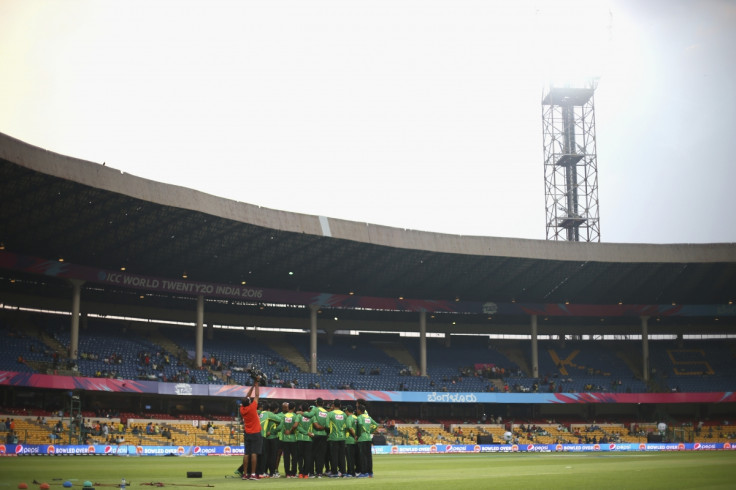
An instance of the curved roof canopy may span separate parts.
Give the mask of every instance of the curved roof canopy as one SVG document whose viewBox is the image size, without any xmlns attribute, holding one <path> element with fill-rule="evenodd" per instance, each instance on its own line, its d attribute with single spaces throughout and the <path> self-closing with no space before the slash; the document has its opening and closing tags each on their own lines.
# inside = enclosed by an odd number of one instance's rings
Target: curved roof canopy
<svg viewBox="0 0 736 490">
<path fill-rule="evenodd" d="M 407 230 L 268 209 L 129 175 L 113 168 L 52 153 L 0 134 L 0 242 L 5 251 L 54 261 L 59 260 L 90 267 L 156 277 L 235 285 L 245 284 L 270 289 L 389 298 L 407 298 L 446 301 L 547 304 L 636 305 L 717 305 L 727 318 L 736 298 L 736 244 L 686 244 L 664 245 L 555 242 L 508 238 L 460 236 Z M 0 292 L 41 296 L 68 295 L 68 286 L 55 285 L 52 279 L 41 281 L 31 275 L 1 269 Z M 85 292 L 86 297 L 108 304 L 133 302 L 138 295 L 115 287 L 95 286 Z M 156 295 L 149 300 L 164 308 L 175 301 L 171 295 Z"/>
</svg>

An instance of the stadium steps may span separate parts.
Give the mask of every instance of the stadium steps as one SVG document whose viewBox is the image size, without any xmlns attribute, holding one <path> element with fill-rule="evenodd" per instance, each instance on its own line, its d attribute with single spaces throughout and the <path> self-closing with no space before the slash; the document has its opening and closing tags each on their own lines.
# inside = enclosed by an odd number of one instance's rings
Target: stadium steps
<svg viewBox="0 0 736 490">
<path fill-rule="evenodd" d="M 65 359 L 67 350 L 62 344 L 52 337 L 44 333 L 39 327 L 26 329 L 25 333 L 29 336 L 36 339 L 55 352 L 59 354 L 60 365 L 62 364 L 61 360 Z M 52 374 L 53 364 L 47 361 L 41 361 L 26 359 L 24 363 L 38 373 L 47 374 Z M 59 369 L 56 374 L 67 375 L 75 375 L 79 373 L 63 372 Z"/>
<path fill-rule="evenodd" d="M 159 346 L 169 353 L 170 355 L 175 357 L 182 349 L 180 346 L 161 333 L 157 328 L 151 328 L 147 325 L 145 329 L 139 326 L 133 325 L 129 328 L 134 332 L 136 337 L 143 338 Z"/>
<path fill-rule="evenodd" d="M 396 360 L 403 365 L 411 368 L 414 373 L 420 372 L 418 364 L 412 355 L 403 344 L 395 342 L 383 341 L 373 341 L 371 344 L 382 351 L 388 356 Z M 426 375 L 426 372 L 421 374 Z"/>
<path fill-rule="evenodd" d="M 504 383 L 502 379 L 491 379 L 490 382 L 494 386 L 496 391 L 499 392 L 503 392 L 504 388 Z"/>
<path fill-rule="evenodd" d="M 189 358 L 186 354 L 185 349 L 162 333 L 156 328 L 150 329 L 146 327 L 133 326 L 132 328 L 136 333 L 136 335 L 149 341 L 161 347 L 164 351 L 168 352 L 172 360 L 177 358 L 181 364 L 192 369 L 197 369 L 196 361 Z M 227 385 L 227 378 L 224 372 L 220 372 L 213 370 L 207 365 L 207 371 Z"/>
<path fill-rule="evenodd" d="M 66 357 L 66 353 L 67 351 L 66 347 L 53 337 L 48 335 L 42 332 L 38 337 L 38 339 L 54 351 L 59 354 L 59 358 L 60 360 Z"/>
<path fill-rule="evenodd" d="M 505 356 L 512 362 L 516 364 L 527 376 L 532 377 L 531 370 L 528 360 L 524 352 L 519 346 L 518 342 L 503 342 L 494 346 L 499 352 Z"/>
<path fill-rule="evenodd" d="M 641 353 L 639 351 L 639 357 L 637 363 L 637 356 L 636 352 L 632 349 L 617 348 L 615 351 L 616 356 L 624 362 L 629 369 L 634 375 L 638 379 L 642 379 Z"/>
<path fill-rule="evenodd" d="M 733 343 L 728 346 L 731 355 L 731 359 L 736 360 L 736 343 Z"/>
<path fill-rule="evenodd" d="M 50 369 L 51 371 L 51 363 L 43 361 L 25 360 L 25 364 L 36 372 L 44 374 L 51 374 Z"/>
<path fill-rule="evenodd" d="M 268 346 L 279 355 L 299 368 L 303 372 L 310 372 L 309 364 L 296 347 L 284 340 L 282 336 L 275 336 L 269 339 Z"/>
</svg>

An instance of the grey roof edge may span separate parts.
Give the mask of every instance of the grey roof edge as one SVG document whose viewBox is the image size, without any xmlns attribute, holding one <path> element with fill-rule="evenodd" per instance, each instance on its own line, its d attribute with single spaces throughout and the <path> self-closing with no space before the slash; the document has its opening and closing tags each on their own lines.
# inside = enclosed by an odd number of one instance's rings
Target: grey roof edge
<svg viewBox="0 0 736 490">
<path fill-rule="evenodd" d="M 431 252 L 550 260 L 637 263 L 705 263 L 736 262 L 736 243 L 690 244 L 653 244 L 577 243 L 503 237 L 455 235 L 404 229 L 327 217 L 330 237 L 377 245 Z M 111 167 L 60 154 L 34 146 L 0 132 L 0 157 L 28 169 L 81 184 L 158 204 L 196 211 L 240 222 L 282 231 L 324 236 L 324 217 L 267 208 L 216 196 L 192 189 L 142 178 Z"/>
</svg>

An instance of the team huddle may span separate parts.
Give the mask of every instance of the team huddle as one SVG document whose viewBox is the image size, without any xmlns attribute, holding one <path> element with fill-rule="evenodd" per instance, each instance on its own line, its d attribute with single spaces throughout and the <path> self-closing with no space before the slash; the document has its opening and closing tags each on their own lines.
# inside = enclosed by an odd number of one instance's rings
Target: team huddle
<svg viewBox="0 0 736 490">
<path fill-rule="evenodd" d="M 364 478 L 373 476 L 371 444 L 377 425 L 367 412 L 364 400 L 358 400 L 355 407 L 348 405 L 343 406 L 341 400 L 334 400 L 328 408 L 320 397 L 316 399 L 314 405 L 303 403 L 298 406 L 293 402 L 283 402 L 280 407 L 276 401 L 262 400 L 259 407 L 259 387 L 256 381 L 241 404 L 240 411 L 244 425 L 244 441 L 245 447 L 243 465 L 235 471 L 245 479 L 254 480 L 281 476 L 278 470 L 282 459 L 286 478 L 355 477 Z M 255 398 L 251 397 L 255 388 Z"/>
</svg>

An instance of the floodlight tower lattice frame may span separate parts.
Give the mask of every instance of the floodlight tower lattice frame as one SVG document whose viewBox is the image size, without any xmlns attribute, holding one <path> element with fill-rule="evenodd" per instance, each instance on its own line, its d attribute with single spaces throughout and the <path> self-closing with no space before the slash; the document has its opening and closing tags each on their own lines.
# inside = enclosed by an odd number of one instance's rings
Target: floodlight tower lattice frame
<svg viewBox="0 0 736 490">
<path fill-rule="evenodd" d="M 594 97 L 597 80 L 592 80 L 577 86 L 549 86 L 544 89 L 542 98 L 543 118 L 543 142 L 546 220 L 546 240 L 600 242 L 600 230 Z"/>
</svg>

